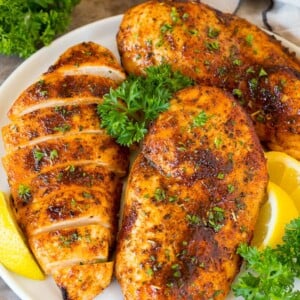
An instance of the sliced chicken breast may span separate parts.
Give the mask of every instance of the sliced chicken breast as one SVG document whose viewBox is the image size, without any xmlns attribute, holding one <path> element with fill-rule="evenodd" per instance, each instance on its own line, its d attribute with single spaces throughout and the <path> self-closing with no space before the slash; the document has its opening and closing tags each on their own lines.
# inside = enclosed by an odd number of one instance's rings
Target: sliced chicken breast
<svg viewBox="0 0 300 300">
<path fill-rule="evenodd" d="M 112 197 L 116 193 L 118 196 L 122 181 L 118 175 L 102 166 L 96 165 L 91 163 L 86 165 L 74 166 L 74 168 L 66 167 L 57 168 L 48 172 L 38 174 L 36 177 L 28 179 L 25 175 L 22 181 L 13 185 L 10 187 L 11 191 L 13 207 L 17 210 L 32 203 L 39 202 L 39 199 L 49 195 L 53 193 L 57 193 L 60 189 L 77 190 L 85 189 L 87 193 L 92 188 L 101 191 L 104 189 L 108 192 L 108 197 Z"/>
<path fill-rule="evenodd" d="M 106 48 L 98 44 L 91 42 L 85 42 L 69 48 L 61 55 L 57 62 L 52 65 L 45 74 L 53 73 L 57 74 L 57 72 L 61 73 L 64 75 L 76 75 L 85 74 L 96 75 L 100 77 L 110 78 L 117 83 L 122 82 L 126 77 L 124 72 L 121 66 L 114 55 Z"/>
<path fill-rule="evenodd" d="M 44 271 L 48 274 L 57 267 L 62 267 L 77 264 L 97 262 L 106 262 L 109 257 L 109 249 L 111 245 L 112 239 L 109 229 L 97 224 L 88 225 L 64 228 L 64 229 L 53 230 L 49 232 L 40 233 L 29 238 L 29 244 L 31 249 Z"/>
<path fill-rule="evenodd" d="M 53 66 L 15 100 L 8 113 L 11 123 L 1 129 L 7 153 L 1 160 L 6 171 L 11 192 L 11 202 L 18 223 L 26 236 L 30 248 L 44 272 L 53 276 L 65 299 L 71 300 L 92 299 L 111 283 L 113 265 L 112 256 L 117 232 L 118 214 L 123 182 L 123 178 L 127 173 L 129 162 L 128 149 L 120 146 L 101 128 L 101 121 L 97 113 L 97 105 L 103 101 L 103 96 L 118 85 L 126 77 L 117 60 L 109 50 L 94 43 L 90 42 L 78 44 L 66 50 Z"/>
<path fill-rule="evenodd" d="M 27 171 L 26 177 L 31 178 L 37 175 L 41 172 L 47 172 L 57 167 L 74 168 L 75 165 L 93 163 L 105 166 L 115 172 L 122 176 L 126 174 L 126 162 L 127 151 L 122 151 L 123 148 L 117 146 L 114 140 L 106 134 L 83 133 L 74 136 L 70 135 L 56 139 L 52 139 L 36 144 L 21 148 L 9 153 L 3 159 L 3 164 L 7 173 L 10 186 L 16 182 L 20 182 L 24 176 L 24 170 Z"/>
<path fill-rule="evenodd" d="M 108 262 L 104 263 L 80 264 L 70 266 L 58 268 L 54 270 L 53 275 L 55 281 L 62 291 L 63 299 L 93 299 L 95 295 L 100 294 L 110 283 L 112 279 L 113 271 L 113 262 Z"/>
</svg>

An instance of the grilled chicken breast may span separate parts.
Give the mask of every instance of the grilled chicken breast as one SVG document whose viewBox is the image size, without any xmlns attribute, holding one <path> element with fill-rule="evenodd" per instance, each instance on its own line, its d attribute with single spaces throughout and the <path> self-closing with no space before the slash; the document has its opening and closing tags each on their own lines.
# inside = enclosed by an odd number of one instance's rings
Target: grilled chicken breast
<svg viewBox="0 0 300 300">
<path fill-rule="evenodd" d="M 251 240 L 259 209 L 263 202 L 268 180 L 266 165 L 262 149 L 249 117 L 230 95 L 218 88 L 203 86 L 194 86 L 178 92 L 171 101 L 169 110 L 161 114 L 151 126 L 142 146 L 142 150 L 135 160 L 130 173 L 126 190 L 122 224 L 118 239 L 116 258 L 116 274 L 126 300 L 140 299 L 225 299 L 232 281 L 239 270 L 240 259 L 236 252 L 238 245 Z"/>
<path fill-rule="evenodd" d="M 104 289 L 111 281 L 113 270 L 112 252 L 116 238 L 120 200 L 122 189 L 122 179 L 127 173 L 129 161 L 128 150 L 118 145 L 103 131 L 97 112 L 97 105 L 102 101 L 103 95 L 116 86 L 125 79 L 125 75 L 114 56 L 105 48 L 93 42 L 77 44 L 63 53 L 56 63 L 16 99 L 8 113 L 11 123 L 1 129 L 7 154 L 1 159 L 7 175 L 12 197 L 12 203 L 18 223 L 24 232 L 33 253 L 45 273 L 52 275 L 62 291 L 63 298 L 71 300 L 92 299 Z"/>
<path fill-rule="evenodd" d="M 298 89 L 299 81 L 300 64 L 293 54 L 283 47 L 280 42 L 260 29 L 246 21 L 234 15 L 222 13 L 196 1 L 148 1 L 132 8 L 125 13 L 117 37 L 117 41 L 122 63 L 128 73 L 142 74 L 146 67 L 163 63 L 170 63 L 174 69 L 179 70 L 202 84 L 215 86 L 223 88 L 232 93 L 244 106 L 255 123 L 255 127 L 260 139 L 269 149 L 285 151 L 300 160 L 299 110 L 300 106 Z M 241 81 L 246 95 L 241 92 Z"/>
</svg>

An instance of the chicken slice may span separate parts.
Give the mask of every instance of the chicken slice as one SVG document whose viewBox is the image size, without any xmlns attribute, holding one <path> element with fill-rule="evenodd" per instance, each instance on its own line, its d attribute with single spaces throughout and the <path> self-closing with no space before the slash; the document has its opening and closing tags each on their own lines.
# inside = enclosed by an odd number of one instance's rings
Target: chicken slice
<svg viewBox="0 0 300 300">
<path fill-rule="evenodd" d="M 100 45 L 93 42 L 84 42 L 67 49 L 52 66 L 50 66 L 48 70 L 45 74 L 53 73 L 61 73 L 64 75 L 74 75 L 87 74 L 96 75 L 100 77 L 104 77 L 109 78 L 118 83 L 124 80 L 126 76 L 124 72 L 116 58 L 108 49 Z"/>
<path fill-rule="evenodd" d="M 54 73 L 48 75 L 34 83 L 23 92 L 21 94 L 15 101 L 8 112 L 8 116 L 12 121 L 21 116 L 39 109 L 49 107 L 56 108 L 68 105 L 88 104 L 101 102 L 103 95 L 107 94 L 111 87 L 116 87 L 117 83 L 111 79 L 97 76 L 95 75 L 65 76 L 61 74 Z"/>
<path fill-rule="evenodd" d="M 213 299 L 224 299 L 229 292 L 231 283 L 239 270 L 241 261 L 236 252 L 239 243 L 250 243 L 259 210 L 264 200 L 268 178 L 264 154 L 249 117 L 230 95 L 218 88 L 199 86 L 195 86 L 178 92 L 171 101 L 169 110 L 161 114 L 151 126 L 142 146 L 142 152 L 137 156 L 130 173 L 126 189 L 123 219 L 118 241 L 116 256 L 116 275 L 126 299 Z"/>
<path fill-rule="evenodd" d="M 90 300 L 94 299 L 94 295 L 101 293 L 110 283 L 112 278 L 113 272 L 113 262 L 107 262 L 103 263 L 98 263 L 79 265 L 75 265 L 67 267 L 58 268 L 54 270 L 53 275 L 55 281 L 62 291 L 63 299 L 74 300 L 78 299 L 85 300 Z"/>
<path fill-rule="evenodd" d="M 28 241 L 31 249 L 46 274 L 51 274 L 52 270 L 58 267 L 63 267 L 76 264 L 80 264 L 96 262 L 103 262 L 108 261 L 109 251 L 112 241 L 112 237 L 109 229 L 97 224 L 92 224 L 88 225 L 80 226 L 55 230 L 48 232 L 40 233 L 33 236 L 29 237 Z M 55 250 L 60 248 L 60 251 Z"/>
<path fill-rule="evenodd" d="M 114 140 L 106 134 L 82 133 L 74 136 L 68 135 L 57 139 L 47 140 L 34 145 L 30 145 L 8 153 L 2 160 L 4 166 L 7 174 L 10 185 L 22 181 L 25 171 L 27 177 L 31 178 L 37 175 L 41 172 L 46 172 L 57 167 L 74 168 L 75 165 L 82 164 L 87 164 L 93 162 L 104 166 L 122 176 L 126 175 L 126 168 L 128 151 L 124 148 L 119 147 Z"/>
<path fill-rule="evenodd" d="M 103 96 L 125 79 L 125 74 L 117 60 L 108 49 L 91 42 L 78 44 L 68 49 L 54 65 L 16 99 L 8 113 L 11 123 L 2 129 L 7 154 L 2 158 L 11 191 L 11 202 L 18 223 L 26 236 L 29 246 L 45 273 L 53 276 L 63 293 L 63 297 L 70 300 L 91 299 L 95 297 L 111 282 L 113 265 L 111 258 L 117 232 L 118 216 L 123 183 L 123 178 L 127 173 L 129 162 L 128 149 L 120 146 L 101 128 L 101 121 L 97 114 L 97 105 L 103 101 Z"/>
<path fill-rule="evenodd" d="M 114 233 L 116 232 L 117 222 L 116 216 L 119 210 L 119 202 L 118 200 L 120 195 L 116 193 L 114 198 L 109 197 L 109 194 L 106 190 L 104 185 L 101 191 L 98 185 L 97 189 L 89 189 L 82 187 L 68 189 L 68 187 L 41 198 L 36 198 L 34 202 L 18 209 L 19 223 L 21 227 L 25 232 L 27 236 L 35 235 L 39 233 L 52 231 L 63 228 L 72 227 L 90 224 L 99 224 L 104 227 L 110 229 Z"/>
<path fill-rule="evenodd" d="M 25 175 L 22 181 L 11 186 L 12 204 L 16 212 L 17 219 L 18 217 L 18 212 L 21 208 L 36 202 L 41 202 L 41 200 L 58 191 L 67 189 L 68 190 L 80 191 L 84 188 L 87 193 L 92 189 L 102 191 L 105 189 L 108 199 L 115 199 L 120 196 L 122 187 L 122 179 L 114 173 L 108 170 L 105 167 L 93 164 L 86 164 L 88 165 L 76 166 L 72 169 L 68 168 L 57 168 L 54 170 L 47 172 L 38 174 L 35 178 L 28 179 Z"/>
<path fill-rule="evenodd" d="M 23 146 L 30 143 L 35 143 L 49 139 L 57 138 L 62 135 L 77 134 L 82 132 L 97 133 L 105 133 L 100 127 L 100 121 L 97 112 L 97 104 L 82 104 L 80 105 L 73 105 L 50 107 L 37 110 L 19 117 L 15 122 L 8 124 L 2 128 L 2 134 L 5 147 L 7 152 Z"/>
</svg>

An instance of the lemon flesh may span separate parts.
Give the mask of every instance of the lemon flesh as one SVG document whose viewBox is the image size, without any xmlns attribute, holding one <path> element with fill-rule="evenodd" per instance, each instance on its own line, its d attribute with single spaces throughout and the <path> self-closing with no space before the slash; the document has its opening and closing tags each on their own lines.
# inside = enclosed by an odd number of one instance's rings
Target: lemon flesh
<svg viewBox="0 0 300 300">
<path fill-rule="evenodd" d="M 294 202 L 299 212 L 300 212 L 300 162 L 292 157 L 286 154 L 286 153 L 274 151 L 271 151 L 264 154 L 266 155 L 268 171 L 270 177 L 270 181 L 275 183 L 288 193 L 291 198 Z"/>
<path fill-rule="evenodd" d="M 39 280 L 43 280 L 45 276 L 41 270 L 27 246 L 24 240 L 23 236 L 18 227 L 14 218 L 11 210 L 7 200 L 4 193 L 0 191 L 0 234 L 1 238 L 0 247 L 0 262 L 9 270 L 13 272 L 31 279 Z"/>
<path fill-rule="evenodd" d="M 252 245 L 256 246 L 259 248 L 263 248 L 267 246 L 275 247 L 282 242 L 282 238 L 284 234 L 286 224 L 290 223 L 290 221 L 298 217 L 299 213 L 293 201 L 289 195 L 280 187 L 273 182 L 269 182 L 267 190 L 267 200 L 262 207 L 260 211 L 259 217 L 255 227 L 253 240 L 252 241 Z"/>
</svg>

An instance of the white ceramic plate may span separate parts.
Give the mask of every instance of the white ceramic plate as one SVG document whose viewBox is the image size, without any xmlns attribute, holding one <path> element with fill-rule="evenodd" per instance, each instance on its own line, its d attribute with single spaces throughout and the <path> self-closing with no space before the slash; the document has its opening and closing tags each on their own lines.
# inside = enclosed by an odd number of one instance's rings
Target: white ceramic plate
<svg viewBox="0 0 300 300">
<path fill-rule="evenodd" d="M 0 128 L 9 122 L 6 113 L 13 102 L 22 91 L 32 83 L 57 60 L 58 56 L 71 46 L 84 41 L 94 41 L 108 48 L 118 57 L 117 47 L 115 39 L 122 16 L 116 16 L 92 23 L 71 32 L 54 41 L 50 46 L 43 48 L 34 54 L 15 70 L 0 87 Z M 52 278 L 48 278 L 44 281 L 35 281 L 24 278 L 10 272 L 0 265 L 0 275 L 3 279 L 18 296 L 23 300 L 38 300 L 42 298 L 44 300 L 58 300 L 62 299 L 60 291 L 55 284 Z M 114 282 L 100 295 L 95 300 L 119 300 L 123 299 L 120 288 L 116 281 L 112 281 Z M 8 193 L 9 189 L 6 179 L 6 174 L 0 164 L 0 190 L 4 191 Z M 287 41 L 283 41 L 285 45 L 295 52 L 300 58 L 300 49 Z M 4 151 L 2 139 L 0 139 L 0 157 L 4 156 Z M 228 299 L 234 299 L 230 295 Z M 299 283 L 296 288 L 300 288 Z"/>
</svg>

